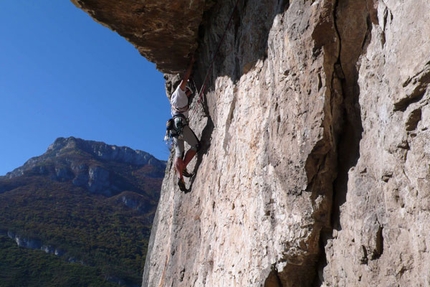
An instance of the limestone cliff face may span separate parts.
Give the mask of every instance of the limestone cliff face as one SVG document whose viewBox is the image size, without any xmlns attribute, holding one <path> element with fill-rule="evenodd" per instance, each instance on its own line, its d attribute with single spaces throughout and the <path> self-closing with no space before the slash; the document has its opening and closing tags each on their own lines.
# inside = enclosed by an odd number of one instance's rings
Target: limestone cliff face
<svg viewBox="0 0 430 287">
<path fill-rule="evenodd" d="M 192 192 L 185 194 L 178 190 L 173 169 L 166 175 L 151 236 L 151 242 L 141 286 L 430 286 L 429 224 L 430 196 L 429 102 L 430 94 L 430 21 L 427 16 L 430 6 L 427 0 L 403 1 L 394 0 L 246 1 L 221 0 L 184 6 L 175 15 L 201 13 L 200 26 L 194 30 L 197 60 L 194 76 L 197 86 L 206 86 L 200 103 L 195 99 L 190 124 L 202 141 L 202 150 L 191 164 L 197 175 L 189 182 Z M 171 57 L 171 74 L 183 63 Z M 194 46 L 181 51 L 185 59 Z M 169 53 L 156 63 L 169 62 Z M 138 49 L 152 49 L 148 43 Z M 145 5 L 147 1 L 129 1 Z"/>
<path fill-rule="evenodd" d="M 95 20 L 117 32 L 120 35 L 124 37 L 138 49 L 141 54 L 149 60 L 156 63 L 157 69 L 163 72 L 172 73 L 181 71 L 183 67 L 187 65 L 189 54 L 197 48 L 198 28 L 202 20 L 202 15 L 211 5 L 212 0 L 177 0 L 173 1 L 169 0 L 133 0 L 129 1 L 93 0 L 71 0 L 71 2 L 92 16 Z"/>
</svg>

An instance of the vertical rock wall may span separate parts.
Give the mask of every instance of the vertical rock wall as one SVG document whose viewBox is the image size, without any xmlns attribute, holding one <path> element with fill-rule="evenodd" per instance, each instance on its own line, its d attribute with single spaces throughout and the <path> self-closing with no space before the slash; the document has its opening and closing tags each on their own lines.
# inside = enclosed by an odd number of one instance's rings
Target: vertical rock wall
<svg viewBox="0 0 430 287">
<path fill-rule="evenodd" d="M 357 161 L 348 172 L 346 189 L 339 189 L 338 197 L 339 211 L 335 228 L 325 241 L 326 265 L 322 272 L 324 286 L 430 286 L 429 224 L 430 190 L 429 126 L 430 40 L 430 22 L 428 18 L 430 2 L 424 1 L 375 1 L 376 14 L 371 19 L 372 27 L 366 52 L 362 54 L 357 62 L 360 115 L 363 130 Z"/>
<path fill-rule="evenodd" d="M 430 25 L 426 14 L 430 9 L 429 1 L 326 0 L 316 1 L 249 0 L 236 1 L 218 1 L 205 15 L 201 28 L 197 67 L 194 77 L 198 85 L 207 84 L 202 105 L 195 101 L 190 124 L 202 141 L 202 148 L 192 166 L 197 175 L 188 183 L 192 192 L 185 194 L 178 190 L 173 169 L 166 176 L 154 225 L 142 286 L 424 286 L 430 285 L 428 244 L 429 190 L 428 108 L 430 73 Z"/>
</svg>

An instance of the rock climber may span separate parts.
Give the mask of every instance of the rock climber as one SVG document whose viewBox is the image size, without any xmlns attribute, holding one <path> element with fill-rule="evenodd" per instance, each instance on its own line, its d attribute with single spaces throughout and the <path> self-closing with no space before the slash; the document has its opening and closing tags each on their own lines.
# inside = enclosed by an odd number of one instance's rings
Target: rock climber
<svg viewBox="0 0 430 287">
<path fill-rule="evenodd" d="M 178 185 L 180 190 L 186 192 L 187 192 L 183 176 L 190 177 L 194 174 L 187 172 L 187 166 L 196 154 L 199 149 L 200 143 L 197 137 L 189 126 L 188 123 L 188 113 L 190 106 L 190 98 L 193 92 L 188 83 L 192 70 L 195 59 L 192 55 L 188 68 L 183 75 L 180 83 L 175 90 L 170 99 L 172 120 L 173 127 L 176 133 L 172 136 L 175 149 L 175 160 L 174 165 L 178 178 Z M 189 150 L 184 154 L 184 142 L 187 142 L 190 146 Z"/>
</svg>

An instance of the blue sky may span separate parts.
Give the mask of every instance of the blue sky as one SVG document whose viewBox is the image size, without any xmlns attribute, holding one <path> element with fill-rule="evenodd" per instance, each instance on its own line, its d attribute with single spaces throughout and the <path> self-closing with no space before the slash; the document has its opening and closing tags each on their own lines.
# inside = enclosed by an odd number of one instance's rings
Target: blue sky
<svg viewBox="0 0 430 287">
<path fill-rule="evenodd" d="M 160 159 L 166 160 L 170 153 L 163 139 L 166 121 L 170 116 L 170 108 L 165 93 L 163 75 L 128 42 L 116 33 L 96 22 L 87 14 L 73 5 L 69 0 L 54 1 L 50 0 L 2 0 L 0 7 L 0 127 L 1 134 L 0 149 L 0 176 L 22 165 L 32 157 L 41 155 L 56 138 L 72 136 L 88 140 L 102 141 L 108 144 L 124 146 L 145 151 Z"/>
</svg>

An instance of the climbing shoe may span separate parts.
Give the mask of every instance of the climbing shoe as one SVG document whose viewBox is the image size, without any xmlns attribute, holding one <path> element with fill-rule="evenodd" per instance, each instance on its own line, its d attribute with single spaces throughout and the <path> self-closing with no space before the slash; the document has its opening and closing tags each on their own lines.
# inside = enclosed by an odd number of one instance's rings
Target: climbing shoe
<svg viewBox="0 0 430 287">
<path fill-rule="evenodd" d="M 193 173 L 189 173 L 186 168 L 185 170 L 184 168 L 183 172 L 183 176 L 187 177 L 188 178 L 193 176 L 194 174 Z"/>
<path fill-rule="evenodd" d="M 181 180 L 181 177 L 178 181 L 178 185 L 180 190 L 186 192 L 187 192 L 187 191 L 183 177 Z"/>
</svg>

